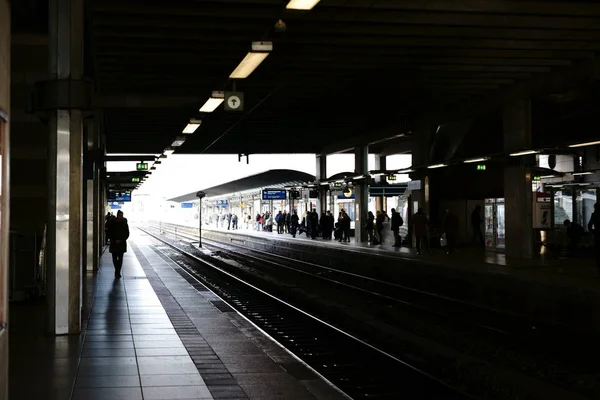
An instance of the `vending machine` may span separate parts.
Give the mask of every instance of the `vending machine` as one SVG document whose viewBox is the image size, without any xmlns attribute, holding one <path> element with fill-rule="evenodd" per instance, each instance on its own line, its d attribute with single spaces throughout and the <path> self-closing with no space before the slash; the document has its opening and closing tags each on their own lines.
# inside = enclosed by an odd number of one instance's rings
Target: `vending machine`
<svg viewBox="0 0 600 400">
<path fill-rule="evenodd" d="M 495 198 L 491 199 L 485 199 L 484 208 L 484 229 L 486 249 L 493 250 L 501 250 L 505 248 L 505 206 L 503 198 Z"/>
</svg>

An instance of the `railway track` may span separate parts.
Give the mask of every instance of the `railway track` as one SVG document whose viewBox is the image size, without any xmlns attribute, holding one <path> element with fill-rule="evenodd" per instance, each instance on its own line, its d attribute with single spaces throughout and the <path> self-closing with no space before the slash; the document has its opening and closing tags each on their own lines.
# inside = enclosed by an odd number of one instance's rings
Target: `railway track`
<svg viewBox="0 0 600 400">
<path fill-rule="evenodd" d="M 169 250 L 164 253 L 183 267 L 188 274 L 210 288 L 232 307 L 242 314 L 350 397 L 354 399 L 464 399 L 469 397 L 465 394 L 396 357 L 305 311 L 229 272 L 216 263 L 210 262 L 180 248 L 147 230 L 142 230 L 146 233 L 167 246 Z"/>
<path fill-rule="evenodd" d="M 268 274 L 289 272 L 355 293 L 369 303 L 376 316 L 391 323 L 405 325 L 406 312 L 418 317 L 428 316 L 434 335 L 450 326 L 458 328 L 454 334 L 458 339 L 446 340 L 446 344 L 476 356 L 524 373 L 537 379 L 588 395 L 596 392 L 597 382 L 593 377 L 579 381 L 578 373 L 589 376 L 589 371 L 594 369 L 594 365 L 589 363 L 590 357 L 579 357 L 580 352 L 585 346 L 573 341 L 565 342 L 563 333 L 553 327 L 533 324 L 527 317 L 511 314 L 470 303 L 380 280 L 367 276 L 272 254 L 238 245 L 203 239 L 204 245 L 220 255 L 244 265 L 249 265 Z M 176 235 L 178 240 L 189 241 L 197 240 L 195 229 L 163 224 L 162 229 L 164 234 Z M 405 312 L 399 319 L 396 313 L 397 309 Z M 369 335 L 363 337 L 358 330 L 354 333 L 369 341 Z M 394 349 L 385 346 L 380 346 L 395 354 Z M 442 342 L 450 336 L 443 332 Z M 443 321 L 444 328 L 440 329 L 439 321 Z M 389 305 L 393 305 L 394 312 L 390 312 Z M 557 348 L 556 343 L 562 343 Z M 465 325 L 470 329 L 464 330 Z"/>
</svg>

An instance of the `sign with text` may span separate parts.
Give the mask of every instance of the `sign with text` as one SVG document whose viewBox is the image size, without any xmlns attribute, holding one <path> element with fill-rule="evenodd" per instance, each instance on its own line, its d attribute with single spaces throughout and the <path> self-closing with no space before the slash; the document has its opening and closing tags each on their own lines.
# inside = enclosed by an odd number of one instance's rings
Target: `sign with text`
<svg viewBox="0 0 600 400">
<path fill-rule="evenodd" d="M 181 203 L 181 208 L 188 209 L 194 208 L 193 207 L 193 203 L 189 203 L 190 202 L 186 203 Z"/>
<path fill-rule="evenodd" d="M 119 202 L 131 202 L 131 193 L 121 192 L 110 192 L 108 197 L 108 201 Z"/>
<path fill-rule="evenodd" d="M 136 170 L 139 171 L 147 171 L 148 169 L 148 163 L 141 162 L 136 164 Z"/>
<path fill-rule="evenodd" d="M 282 189 L 264 189 L 262 192 L 262 199 L 265 200 L 285 200 L 286 198 L 286 191 Z"/>
</svg>

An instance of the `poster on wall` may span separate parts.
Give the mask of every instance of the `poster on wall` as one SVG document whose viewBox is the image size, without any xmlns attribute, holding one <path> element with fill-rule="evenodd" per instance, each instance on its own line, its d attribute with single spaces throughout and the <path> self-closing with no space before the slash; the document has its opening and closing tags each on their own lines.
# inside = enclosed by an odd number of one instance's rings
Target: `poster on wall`
<svg viewBox="0 0 600 400">
<path fill-rule="evenodd" d="M 537 192 L 535 197 L 533 206 L 534 208 L 534 229 L 551 229 L 553 224 L 552 211 L 552 199 L 550 193 L 545 193 Z"/>
</svg>

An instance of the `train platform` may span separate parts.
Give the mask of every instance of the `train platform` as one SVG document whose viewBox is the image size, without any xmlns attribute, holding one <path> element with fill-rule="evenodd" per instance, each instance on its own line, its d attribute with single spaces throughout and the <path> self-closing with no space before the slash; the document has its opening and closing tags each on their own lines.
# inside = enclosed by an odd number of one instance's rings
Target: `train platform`
<svg viewBox="0 0 600 400">
<path fill-rule="evenodd" d="M 314 372 L 269 338 L 201 284 L 188 282 L 184 271 L 152 245 L 151 239 L 139 231 L 133 229 L 128 251 L 124 258 L 122 279 L 115 279 L 110 253 L 103 254 L 99 271 L 87 276 L 84 331 L 78 336 L 51 337 L 44 335 L 40 327 L 31 328 L 33 322 L 18 318 L 19 314 L 31 317 L 31 310 L 14 310 L 16 327 L 11 339 L 11 399 L 39 398 L 72 400 L 121 399 L 133 400 L 212 399 L 339 399 L 346 398 Z"/>
<path fill-rule="evenodd" d="M 555 257 L 538 258 L 530 260 L 512 260 L 501 254 L 487 252 L 482 249 L 461 248 L 451 255 L 446 255 L 443 249 L 432 249 L 431 254 L 417 255 L 412 248 L 405 247 L 395 248 L 388 242 L 378 247 L 356 242 L 340 243 L 334 240 L 310 239 L 303 235 L 294 238 L 287 234 L 248 230 L 228 230 L 204 227 L 203 238 L 229 243 L 305 261 L 348 270 L 367 276 L 371 276 L 405 286 L 484 305 L 497 309 L 536 316 L 548 323 L 566 324 L 587 329 L 591 328 L 600 330 L 600 279 L 595 269 L 593 261 L 588 259 L 562 259 Z"/>
</svg>

